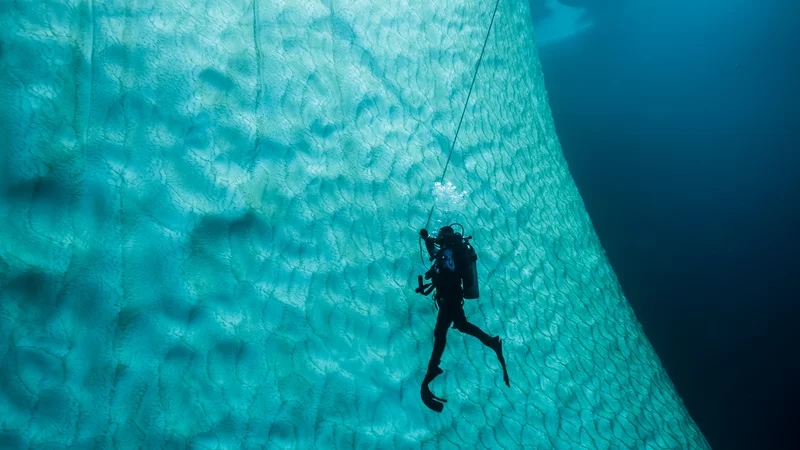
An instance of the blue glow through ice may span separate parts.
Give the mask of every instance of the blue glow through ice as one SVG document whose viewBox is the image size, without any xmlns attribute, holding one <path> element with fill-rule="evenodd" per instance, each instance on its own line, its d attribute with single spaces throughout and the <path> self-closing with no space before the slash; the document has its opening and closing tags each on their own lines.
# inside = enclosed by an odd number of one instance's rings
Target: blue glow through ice
<svg viewBox="0 0 800 450">
<path fill-rule="evenodd" d="M 429 300 L 412 292 L 421 266 L 416 238 L 432 204 L 431 188 L 440 176 L 494 4 L 462 1 L 128 1 L 17 1 L 0 7 L 0 194 L 0 445 L 4 448 L 477 448 L 706 448 L 707 444 L 687 413 L 622 294 L 564 162 L 550 116 L 527 1 L 502 0 L 446 180 L 467 194 L 458 213 L 478 251 L 482 298 L 465 305 L 469 320 L 503 337 L 512 385 L 505 387 L 493 353 L 452 330 L 434 389 L 450 400 L 442 414 L 431 413 L 420 402 L 419 387 L 430 354 L 435 313 Z"/>
</svg>

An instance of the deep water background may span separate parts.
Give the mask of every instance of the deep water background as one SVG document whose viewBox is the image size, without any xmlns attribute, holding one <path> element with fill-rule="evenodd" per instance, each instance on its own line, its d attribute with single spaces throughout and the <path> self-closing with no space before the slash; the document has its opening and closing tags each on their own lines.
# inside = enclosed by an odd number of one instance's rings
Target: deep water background
<svg viewBox="0 0 800 450">
<path fill-rule="evenodd" d="M 557 131 L 574 178 L 625 293 L 692 416 L 714 449 L 792 449 L 800 376 L 797 292 L 800 218 L 800 161 L 797 154 L 800 147 L 800 32 L 796 27 L 800 13 L 800 3 L 788 0 L 691 0 L 591 1 L 561 1 L 583 8 L 582 31 L 539 48 Z M 537 22 L 560 23 L 544 1 L 531 0 Z"/>
</svg>

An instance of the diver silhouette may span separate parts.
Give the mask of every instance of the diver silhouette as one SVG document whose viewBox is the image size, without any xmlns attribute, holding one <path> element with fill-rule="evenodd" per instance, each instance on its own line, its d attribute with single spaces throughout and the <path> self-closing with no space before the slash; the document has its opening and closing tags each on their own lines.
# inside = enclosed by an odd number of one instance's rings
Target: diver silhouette
<svg viewBox="0 0 800 450">
<path fill-rule="evenodd" d="M 469 241 L 472 236 L 465 238 L 460 234 L 455 232 L 450 225 L 441 228 L 436 238 L 431 238 L 426 229 L 420 230 L 420 236 L 424 241 L 431 260 L 435 262 L 425 275 L 425 279 L 431 279 L 431 283 L 423 285 L 422 276 L 418 277 L 419 286 L 415 291 L 426 296 L 436 289 L 434 298 L 439 310 L 434 331 L 434 341 L 433 350 L 421 388 L 421 395 L 424 405 L 437 412 L 442 412 L 445 399 L 432 395 L 428 384 L 437 376 L 443 373 L 439 366 L 446 343 L 446 336 L 450 326 L 466 334 L 476 337 L 486 346 L 494 350 L 502 367 L 506 385 L 510 387 L 510 383 L 502 350 L 502 343 L 499 336 L 491 336 L 467 320 L 463 307 L 465 298 L 470 299 L 478 298 L 477 276 L 475 263 L 477 256 Z"/>
</svg>

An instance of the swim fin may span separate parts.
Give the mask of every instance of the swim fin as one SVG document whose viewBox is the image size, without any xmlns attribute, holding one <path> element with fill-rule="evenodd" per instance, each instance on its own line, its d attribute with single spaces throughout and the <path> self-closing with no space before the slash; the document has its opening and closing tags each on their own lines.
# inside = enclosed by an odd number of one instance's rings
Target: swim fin
<svg viewBox="0 0 800 450">
<path fill-rule="evenodd" d="M 507 370 L 506 363 L 502 351 L 502 342 L 498 336 L 495 337 L 496 342 L 494 342 L 492 346 L 496 353 L 499 361 L 502 367 L 504 375 L 504 381 L 507 386 L 510 387 L 510 382 Z"/>
<path fill-rule="evenodd" d="M 433 395 L 427 385 L 423 385 L 421 389 L 421 397 L 424 404 L 430 409 L 436 412 L 440 413 L 443 411 L 444 405 L 442 402 L 446 402 L 446 400 L 437 397 Z"/>
<path fill-rule="evenodd" d="M 433 395 L 429 388 L 429 383 L 437 376 L 444 372 L 437 366 L 435 367 L 429 368 L 421 387 L 421 397 L 424 404 L 433 411 L 441 413 L 444 407 L 443 403 L 447 403 L 447 400 Z"/>
</svg>

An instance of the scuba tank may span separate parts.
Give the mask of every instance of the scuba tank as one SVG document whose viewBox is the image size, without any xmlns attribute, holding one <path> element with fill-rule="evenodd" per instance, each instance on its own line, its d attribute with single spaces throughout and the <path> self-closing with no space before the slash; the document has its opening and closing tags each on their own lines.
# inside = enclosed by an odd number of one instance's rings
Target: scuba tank
<svg viewBox="0 0 800 450">
<path fill-rule="evenodd" d="M 463 252 L 462 256 L 464 257 L 466 266 L 462 275 L 463 284 L 464 299 L 475 299 L 479 298 L 479 287 L 477 271 L 477 255 L 474 249 L 469 242 L 471 236 L 463 240 Z"/>
</svg>

